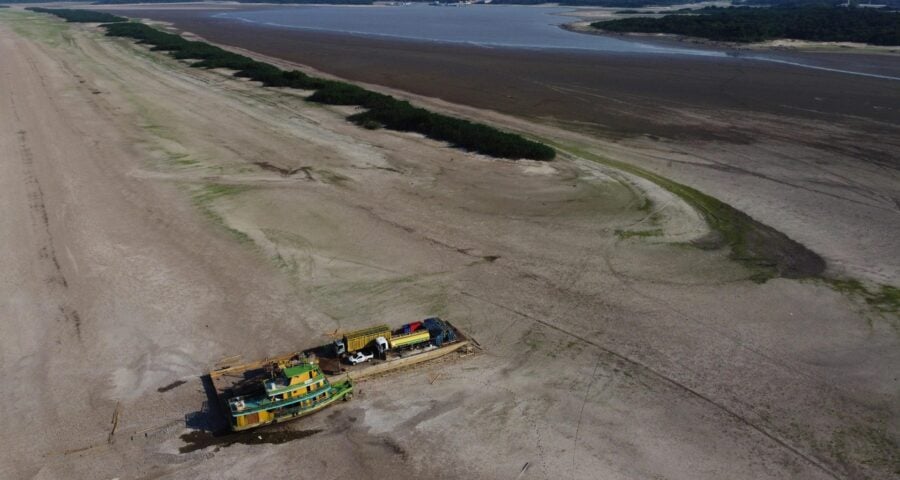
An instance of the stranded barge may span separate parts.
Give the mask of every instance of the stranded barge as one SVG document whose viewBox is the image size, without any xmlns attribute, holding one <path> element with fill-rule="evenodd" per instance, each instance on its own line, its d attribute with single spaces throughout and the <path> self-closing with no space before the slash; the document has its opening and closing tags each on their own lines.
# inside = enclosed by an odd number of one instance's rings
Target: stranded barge
<svg viewBox="0 0 900 480">
<path fill-rule="evenodd" d="M 321 410 L 340 400 L 352 399 L 353 381 L 431 360 L 469 346 L 469 339 L 447 321 L 433 317 L 419 322 L 412 322 L 394 330 L 382 325 L 345 333 L 333 342 L 322 346 L 249 363 L 239 364 L 239 358 L 226 359 L 208 374 L 231 430 L 239 431 L 298 418 Z"/>
</svg>

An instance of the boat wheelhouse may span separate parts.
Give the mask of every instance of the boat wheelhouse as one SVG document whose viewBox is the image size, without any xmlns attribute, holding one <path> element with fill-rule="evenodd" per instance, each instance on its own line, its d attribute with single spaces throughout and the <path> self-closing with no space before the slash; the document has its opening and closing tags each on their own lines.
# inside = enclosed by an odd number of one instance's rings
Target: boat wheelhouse
<svg viewBox="0 0 900 480">
<path fill-rule="evenodd" d="M 283 364 L 273 365 L 272 372 L 267 378 L 263 378 L 252 393 L 229 398 L 226 403 L 230 414 L 230 426 L 232 430 L 238 431 L 296 418 L 315 412 L 340 399 L 348 399 L 352 394 L 352 382 L 348 379 L 332 384 L 322 372 L 318 364 L 313 361 L 301 360 Z"/>
</svg>

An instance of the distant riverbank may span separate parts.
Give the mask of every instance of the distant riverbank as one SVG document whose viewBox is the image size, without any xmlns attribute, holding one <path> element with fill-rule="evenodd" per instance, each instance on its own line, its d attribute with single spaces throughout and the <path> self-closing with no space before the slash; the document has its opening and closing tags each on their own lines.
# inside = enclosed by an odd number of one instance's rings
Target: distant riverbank
<svg viewBox="0 0 900 480">
<path fill-rule="evenodd" d="M 849 7 L 798 6 L 794 7 L 751 8 L 745 7 L 708 7 L 690 11 L 691 14 L 656 15 L 638 14 L 590 23 L 590 27 L 607 32 L 630 33 L 673 34 L 741 44 L 787 39 L 792 39 L 816 42 L 852 42 L 900 49 L 900 14 L 873 9 Z"/>
<path fill-rule="evenodd" d="M 886 81 L 824 72 L 814 73 L 790 66 L 739 59 L 683 55 L 639 55 L 616 52 L 584 51 L 544 51 L 367 37 L 337 33 L 283 28 L 239 21 L 214 15 L 234 8 L 214 10 L 186 10 L 178 8 L 116 9 L 117 14 L 163 21 L 217 43 L 234 46 L 303 64 L 346 79 L 387 86 L 452 102 L 521 116 L 566 119 L 587 128 L 615 135 L 650 134 L 660 136 L 681 135 L 715 137 L 720 133 L 660 123 L 643 110 L 688 103 L 701 108 L 745 108 L 777 114 L 820 111 L 898 123 L 898 113 L 891 109 L 873 109 L 867 105 L 894 102 L 879 97 L 897 89 Z M 805 61 L 900 75 L 900 66 L 881 55 L 813 55 L 786 56 L 785 61 Z M 627 99 L 630 108 L 619 108 L 621 99 Z M 730 85 L 726 92 L 718 86 L 726 82 Z"/>
</svg>

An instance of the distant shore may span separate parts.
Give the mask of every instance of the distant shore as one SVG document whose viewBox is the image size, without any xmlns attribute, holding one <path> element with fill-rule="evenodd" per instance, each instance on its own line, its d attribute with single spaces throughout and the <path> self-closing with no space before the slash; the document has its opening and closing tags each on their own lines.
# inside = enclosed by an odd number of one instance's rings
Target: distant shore
<svg viewBox="0 0 900 480">
<path fill-rule="evenodd" d="M 749 43 L 725 42 L 673 34 L 658 34 L 605 32 L 590 25 L 594 22 L 624 17 L 621 15 L 612 14 L 616 9 L 599 9 L 597 10 L 576 10 L 566 15 L 579 19 L 572 22 L 565 23 L 560 27 L 570 31 L 583 34 L 639 39 L 643 41 L 649 40 L 659 44 L 676 46 L 688 44 L 693 47 L 751 51 L 788 51 L 802 53 L 854 53 L 892 55 L 900 56 L 900 46 L 881 46 L 850 42 L 822 42 L 788 39 L 780 39 L 761 42 Z M 597 17 L 597 12 L 610 14 L 603 17 Z"/>
</svg>

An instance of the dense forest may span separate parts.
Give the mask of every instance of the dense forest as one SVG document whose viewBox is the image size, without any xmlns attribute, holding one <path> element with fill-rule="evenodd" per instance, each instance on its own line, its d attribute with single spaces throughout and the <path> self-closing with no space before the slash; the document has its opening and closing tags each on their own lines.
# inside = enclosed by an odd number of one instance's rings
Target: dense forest
<svg viewBox="0 0 900 480">
<path fill-rule="evenodd" d="M 414 131 L 435 139 L 446 141 L 461 148 L 496 157 L 507 158 L 528 158 L 538 160 L 551 160 L 555 155 L 554 150 L 542 144 L 525 140 L 521 136 L 501 131 L 491 127 L 444 115 L 435 113 L 413 106 L 408 102 L 398 100 L 390 96 L 366 90 L 358 86 L 341 82 L 327 82 L 325 86 L 318 90 L 307 99 L 311 101 L 335 105 L 359 105 L 367 110 L 347 117 L 351 121 L 368 128 L 374 125 L 402 131 Z"/>
<path fill-rule="evenodd" d="M 391 96 L 370 91 L 348 83 L 311 77 L 299 71 L 285 71 L 273 65 L 231 52 L 204 42 L 187 40 L 179 35 L 167 33 L 144 24 L 107 14 L 100 15 L 108 15 L 109 22 L 102 25 L 108 36 L 129 38 L 150 46 L 152 50 L 165 51 L 175 58 L 191 61 L 194 68 L 221 68 L 235 70 L 234 75 L 261 82 L 264 86 L 293 88 L 316 91 L 307 99 L 313 102 L 335 105 L 358 105 L 366 110 L 351 116 L 347 119 L 366 128 L 383 127 L 400 131 L 414 131 L 433 139 L 447 142 L 458 148 L 500 158 L 518 159 L 522 158 L 547 161 L 555 158 L 555 150 L 541 143 L 529 140 L 517 134 L 502 131 L 490 126 L 471 122 L 419 108 Z M 96 11 L 33 8 L 32 10 L 56 15 L 73 22 L 97 22 Z"/>
<path fill-rule="evenodd" d="M 839 6 L 848 4 L 846 0 L 733 0 L 732 4 L 736 6 L 744 5 L 748 6 Z M 870 4 L 885 5 L 891 7 L 900 7 L 900 0 L 851 0 L 849 5 Z"/>
<path fill-rule="evenodd" d="M 593 23 L 593 27 L 607 31 L 618 32 L 668 33 L 711 39 L 719 41 L 752 42 L 783 38 L 814 41 L 842 41 L 867 43 L 877 45 L 900 45 L 900 14 L 868 8 L 819 7 L 801 7 L 754 8 L 740 7 L 702 11 L 695 15 L 668 15 L 660 18 L 636 17 Z"/>
</svg>

